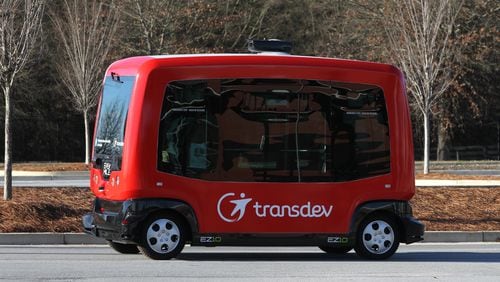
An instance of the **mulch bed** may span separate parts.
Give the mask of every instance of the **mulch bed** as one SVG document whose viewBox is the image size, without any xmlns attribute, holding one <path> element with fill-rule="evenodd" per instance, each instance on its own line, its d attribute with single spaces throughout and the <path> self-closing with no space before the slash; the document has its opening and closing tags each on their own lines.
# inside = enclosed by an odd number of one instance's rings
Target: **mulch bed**
<svg viewBox="0 0 500 282">
<path fill-rule="evenodd" d="M 74 188 L 13 188 L 13 200 L 8 201 L 0 200 L 0 232 L 82 232 L 81 222 L 81 218 L 85 213 L 90 211 L 92 207 L 93 194 L 88 189 Z M 3 196 L 3 189 L 0 194 Z"/>
<path fill-rule="evenodd" d="M 500 188 L 451 188 L 439 187 L 437 188 L 417 188 L 417 192 L 411 201 L 415 217 L 422 221 L 426 226 L 426 230 L 433 231 L 475 231 L 500 230 Z"/>
<path fill-rule="evenodd" d="M 23 188 L 13 188 L 13 200 L 9 201 L 0 200 L 0 232 L 82 232 L 81 221 L 82 215 L 91 210 L 93 198 L 93 194 L 87 189 L 75 188 L 41 188 L 37 189 Z M 439 231 L 475 231 L 500 230 L 500 188 L 450 188 L 440 187 L 438 188 L 417 188 L 417 193 L 411 202 L 414 210 L 414 215 L 426 225 L 426 230 Z M 3 196 L 3 189 L 0 193 Z"/>
</svg>

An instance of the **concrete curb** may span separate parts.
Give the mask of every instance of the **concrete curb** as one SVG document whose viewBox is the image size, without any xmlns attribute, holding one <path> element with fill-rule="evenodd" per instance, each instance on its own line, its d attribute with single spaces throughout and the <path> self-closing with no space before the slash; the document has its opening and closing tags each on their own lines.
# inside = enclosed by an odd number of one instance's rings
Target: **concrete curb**
<svg viewBox="0 0 500 282">
<path fill-rule="evenodd" d="M 98 238 L 92 236 L 84 233 L 0 233 L 0 245 L 51 245 L 56 244 L 60 245 L 69 244 L 106 244 L 105 240 Z"/>
<path fill-rule="evenodd" d="M 443 242 L 500 242 L 500 231 L 426 231 L 424 237 L 424 243 Z"/>
<path fill-rule="evenodd" d="M 105 240 L 83 233 L 0 233 L 0 245 L 64 245 L 68 244 L 75 245 L 97 245 L 106 244 Z M 475 232 L 463 231 L 429 231 L 425 233 L 423 243 L 447 243 L 470 242 L 500 242 L 500 231 L 479 231 Z"/>
</svg>

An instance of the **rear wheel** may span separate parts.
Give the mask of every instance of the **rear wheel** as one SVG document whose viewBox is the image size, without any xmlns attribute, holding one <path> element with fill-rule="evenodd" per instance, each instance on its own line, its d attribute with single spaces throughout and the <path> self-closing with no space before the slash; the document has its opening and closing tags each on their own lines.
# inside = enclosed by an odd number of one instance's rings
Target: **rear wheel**
<svg viewBox="0 0 500 282">
<path fill-rule="evenodd" d="M 186 234 L 182 219 L 175 215 L 170 213 L 161 213 L 150 218 L 145 225 L 142 234 L 142 242 L 139 247 L 143 254 L 153 259 L 160 260 L 167 260 L 176 257 L 182 250 L 185 244 Z"/>
<path fill-rule="evenodd" d="M 116 251 L 123 254 L 138 254 L 139 252 L 137 245 L 131 244 L 123 244 L 111 241 L 108 241 L 109 246 L 110 246 Z"/>
<path fill-rule="evenodd" d="M 319 248 L 323 251 L 330 254 L 345 254 L 349 252 L 349 251 L 353 249 L 352 247 L 342 247 L 324 246 L 320 246 Z"/>
<path fill-rule="evenodd" d="M 380 260 L 381 259 L 386 259 L 394 254 L 399 246 L 399 230 L 397 225 L 393 219 L 384 215 L 373 215 L 375 216 L 370 216 L 361 223 L 358 229 L 356 237 L 356 243 L 355 250 L 357 254 L 364 258 Z"/>
</svg>

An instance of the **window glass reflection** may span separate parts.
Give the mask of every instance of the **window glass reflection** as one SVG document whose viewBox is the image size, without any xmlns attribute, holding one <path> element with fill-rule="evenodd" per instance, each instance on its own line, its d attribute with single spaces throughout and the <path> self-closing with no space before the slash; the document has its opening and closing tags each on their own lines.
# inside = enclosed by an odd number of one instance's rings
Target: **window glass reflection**
<svg viewBox="0 0 500 282">
<path fill-rule="evenodd" d="M 121 156 L 123 146 L 126 118 L 130 101 L 130 99 L 135 78 L 130 76 L 120 77 L 120 80 L 107 77 L 104 84 L 100 108 L 99 119 L 97 125 L 95 142 L 94 146 L 95 150 L 95 157 L 103 157 L 99 155 L 112 156 Z"/>
<path fill-rule="evenodd" d="M 389 134 L 384 97 L 381 89 L 375 86 L 343 83 L 328 81 L 273 79 L 233 79 L 221 80 L 176 81 L 169 84 L 166 91 L 161 117 L 159 137 L 158 168 L 169 173 L 208 180 L 274 182 L 324 182 L 353 180 L 388 173 L 390 168 L 389 159 Z"/>
</svg>

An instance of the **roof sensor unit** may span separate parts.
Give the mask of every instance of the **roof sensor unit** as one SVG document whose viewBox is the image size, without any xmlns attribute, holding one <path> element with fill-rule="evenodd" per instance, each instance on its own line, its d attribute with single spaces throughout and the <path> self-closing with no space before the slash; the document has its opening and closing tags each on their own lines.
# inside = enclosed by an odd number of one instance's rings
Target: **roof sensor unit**
<svg viewBox="0 0 500 282">
<path fill-rule="evenodd" d="M 282 53 L 290 54 L 292 49 L 292 43 L 287 41 L 283 41 L 275 39 L 271 39 L 269 40 L 249 40 L 248 43 L 248 50 L 253 53 L 271 52 Z"/>
</svg>

